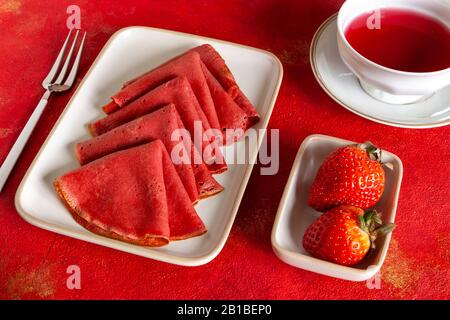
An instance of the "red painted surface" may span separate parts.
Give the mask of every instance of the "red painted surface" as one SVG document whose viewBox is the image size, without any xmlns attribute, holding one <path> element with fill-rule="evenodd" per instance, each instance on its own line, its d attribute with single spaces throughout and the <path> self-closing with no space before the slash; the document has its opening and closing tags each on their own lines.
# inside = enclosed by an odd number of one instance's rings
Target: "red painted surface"
<svg viewBox="0 0 450 320">
<path fill-rule="evenodd" d="M 140 25 L 171 29 L 232 41 L 268 50 L 276 54 L 284 64 L 285 77 L 269 126 L 280 129 L 281 167 L 277 176 L 260 176 L 257 165 L 249 183 L 229 239 L 220 255 L 208 265 L 192 268 L 175 266 L 131 255 L 55 234 L 33 227 L 20 218 L 14 207 L 14 194 L 26 170 L 69 99 L 70 94 L 56 96 L 52 99 L 0 197 L 0 298 L 141 298 L 146 299 L 195 298 L 380 299 L 410 298 L 419 299 L 450 298 L 450 242 L 448 160 L 450 156 L 449 141 L 450 127 L 416 130 L 394 128 L 371 122 L 346 111 L 327 96 L 314 79 L 308 60 L 309 44 L 314 32 L 321 22 L 336 11 L 343 1 L 337 0 L 303 1 L 257 0 L 239 1 L 140 1 L 130 0 L 125 2 L 91 1 L 75 1 L 81 8 L 83 28 L 89 31 L 85 53 L 79 75 L 81 79 L 111 34 L 122 27 Z M 273 254 L 270 243 L 270 233 L 280 198 L 298 147 L 305 137 L 314 132 L 357 141 L 370 140 L 379 146 L 396 154 L 403 160 L 405 170 L 397 216 L 398 225 L 381 276 L 381 288 L 370 290 L 365 283 L 354 283 L 318 275 L 285 265 Z M 65 36 L 66 7 L 73 1 L 1 0 L 0 4 L 1 50 L 0 60 L 0 160 L 4 158 L 32 111 L 42 93 L 40 83 L 51 65 Z M 81 290 L 70 290 L 66 288 L 67 266 L 76 264 L 81 268 Z"/>
</svg>

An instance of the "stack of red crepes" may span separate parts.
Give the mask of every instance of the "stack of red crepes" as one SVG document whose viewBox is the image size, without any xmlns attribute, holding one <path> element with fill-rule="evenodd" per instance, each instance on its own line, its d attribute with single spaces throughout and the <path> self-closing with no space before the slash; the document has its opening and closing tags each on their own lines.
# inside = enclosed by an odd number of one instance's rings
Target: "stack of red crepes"
<svg viewBox="0 0 450 320">
<path fill-rule="evenodd" d="M 107 116 L 90 124 L 89 129 L 94 138 L 77 144 L 75 152 L 81 167 L 58 178 L 53 185 L 77 222 L 92 232 L 123 241 L 148 246 L 162 246 L 173 240 L 180 240 L 200 235 L 206 232 L 206 228 L 194 209 L 194 204 L 201 199 L 211 196 L 224 189 L 211 175 L 225 171 L 227 166 L 218 146 L 235 142 L 254 124 L 260 119 L 254 107 L 241 91 L 225 62 L 211 45 L 201 45 L 126 83 L 121 90 L 112 97 L 112 101 L 103 107 Z M 193 138 L 198 136 L 200 143 L 193 143 Z"/>
</svg>

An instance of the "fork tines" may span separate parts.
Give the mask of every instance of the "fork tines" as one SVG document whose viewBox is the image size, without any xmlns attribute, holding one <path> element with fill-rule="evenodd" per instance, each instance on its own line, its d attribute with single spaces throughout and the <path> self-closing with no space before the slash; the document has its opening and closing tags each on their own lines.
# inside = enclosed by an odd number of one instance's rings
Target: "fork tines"
<svg viewBox="0 0 450 320">
<path fill-rule="evenodd" d="M 53 65 L 50 71 L 42 83 L 43 87 L 48 89 L 53 86 L 60 90 L 53 90 L 56 91 L 61 91 L 69 89 L 72 85 L 76 77 L 83 48 L 86 35 L 85 31 L 78 47 L 78 51 L 75 58 L 71 69 L 68 75 L 67 74 L 68 69 L 79 37 L 80 30 L 76 30 L 74 37 L 71 37 L 73 32 L 72 28 L 68 34 L 56 60 Z M 70 49 L 66 55 L 66 50 L 70 41 L 71 42 Z M 62 65 L 63 59 L 64 63 Z"/>
</svg>

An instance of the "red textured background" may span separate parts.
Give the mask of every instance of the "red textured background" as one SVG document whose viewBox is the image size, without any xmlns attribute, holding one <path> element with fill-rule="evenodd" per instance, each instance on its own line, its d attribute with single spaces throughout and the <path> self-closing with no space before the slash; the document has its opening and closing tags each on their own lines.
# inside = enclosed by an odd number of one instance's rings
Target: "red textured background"
<svg viewBox="0 0 450 320">
<path fill-rule="evenodd" d="M 450 298 L 450 282 L 449 161 L 449 127 L 424 130 L 412 130 L 389 127 L 360 118 L 339 106 L 324 93 L 314 79 L 308 61 L 309 44 L 314 32 L 321 22 L 336 11 L 343 1 L 331 0 L 309 1 L 252 0 L 188 1 L 62 1 L 0 0 L 0 67 L 0 159 L 4 158 L 43 92 L 39 85 L 52 63 L 66 34 L 66 9 L 69 4 L 79 4 L 82 12 L 82 25 L 89 33 L 79 76 L 81 79 L 110 35 L 122 27 L 140 25 L 171 29 L 235 42 L 268 50 L 276 54 L 283 63 L 285 72 L 282 88 L 270 122 L 270 128 L 281 128 L 281 168 L 277 176 L 260 176 L 256 166 L 249 183 L 229 239 L 220 255 L 208 265 L 192 268 L 175 266 L 127 254 L 41 230 L 26 223 L 16 212 L 13 200 L 17 188 L 26 170 L 72 94 L 56 96 L 52 99 L 0 197 L 0 298 L 136 298 L 157 299 L 186 298 L 333 299 Z M 379 146 L 396 154 L 403 160 L 405 170 L 397 217 L 398 228 L 395 232 L 381 276 L 381 289 L 369 290 L 365 283 L 354 283 L 322 276 L 288 266 L 276 258 L 271 249 L 270 234 L 279 201 L 298 147 L 306 135 L 320 133 L 357 141 L 371 140 Z M 79 265 L 82 273 L 82 290 L 66 289 L 66 267 L 73 264 Z"/>
</svg>

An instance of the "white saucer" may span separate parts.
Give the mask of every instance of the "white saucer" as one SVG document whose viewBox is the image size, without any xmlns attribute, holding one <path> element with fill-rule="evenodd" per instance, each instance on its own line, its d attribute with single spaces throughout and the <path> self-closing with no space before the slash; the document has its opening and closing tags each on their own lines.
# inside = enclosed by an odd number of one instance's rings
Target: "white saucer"
<svg viewBox="0 0 450 320">
<path fill-rule="evenodd" d="M 312 68 L 315 76 L 319 83 L 331 98 L 347 109 L 356 114 L 370 120 L 392 126 L 407 128 L 429 128 L 443 126 L 450 124 L 450 87 L 441 90 L 426 100 L 421 102 L 405 105 L 391 105 L 377 100 L 369 96 L 361 87 L 357 78 L 346 66 L 340 58 L 337 45 L 337 26 L 335 14 L 324 22 L 317 31 L 311 44 L 310 57 Z"/>
</svg>

